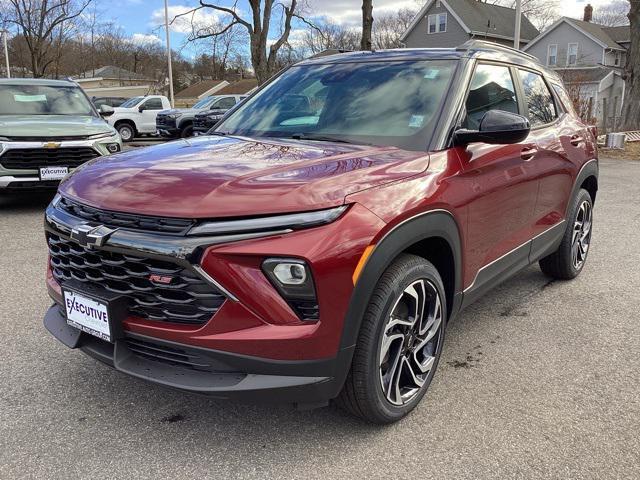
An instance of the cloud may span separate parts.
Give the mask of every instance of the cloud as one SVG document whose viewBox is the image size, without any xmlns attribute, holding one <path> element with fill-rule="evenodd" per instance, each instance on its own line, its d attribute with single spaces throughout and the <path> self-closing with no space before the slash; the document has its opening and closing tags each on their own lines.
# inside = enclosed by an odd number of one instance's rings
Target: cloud
<svg viewBox="0 0 640 480">
<path fill-rule="evenodd" d="M 353 25 L 360 24 L 362 20 L 361 2 L 352 0 L 308 0 L 310 15 L 317 17 L 325 17 L 336 23 L 344 25 Z M 420 5 L 414 0 L 378 0 L 373 2 L 374 7 L 373 12 L 374 20 L 376 15 L 391 13 L 404 8 L 408 8 L 417 11 Z"/>
<path fill-rule="evenodd" d="M 168 11 L 169 22 L 172 22 L 169 29 L 176 33 L 189 34 L 192 30 L 192 22 L 201 27 L 215 24 L 221 18 L 220 14 L 212 9 L 201 9 L 183 16 L 175 18 L 177 15 L 184 14 L 191 11 L 193 7 L 182 5 L 169 6 Z M 165 22 L 164 8 L 160 8 L 153 11 L 151 15 L 151 22 L 153 26 L 163 26 Z"/>
<path fill-rule="evenodd" d="M 134 33 L 131 37 L 131 42 L 137 45 L 142 45 L 159 44 L 163 42 L 157 35 L 153 34 Z"/>
</svg>

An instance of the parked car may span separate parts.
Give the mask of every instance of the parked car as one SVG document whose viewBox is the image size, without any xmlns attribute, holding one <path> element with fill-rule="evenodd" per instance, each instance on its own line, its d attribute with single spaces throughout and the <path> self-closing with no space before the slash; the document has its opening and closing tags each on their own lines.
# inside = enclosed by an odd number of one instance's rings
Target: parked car
<svg viewBox="0 0 640 480">
<path fill-rule="evenodd" d="M 92 99 L 92 103 L 98 108 L 103 105 L 107 105 L 113 107 L 119 107 L 130 98 L 126 97 L 95 97 L 95 95 Z"/>
<path fill-rule="evenodd" d="M 162 111 L 156 116 L 156 127 L 158 134 L 166 138 L 187 137 L 192 136 L 194 132 L 194 117 L 200 113 L 214 113 L 221 116 L 246 96 L 234 95 L 220 95 L 207 97 L 199 101 L 192 108 L 173 109 Z"/>
<path fill-rule="evenodd" d="M 121 150 L 121 140 L 116 131 L 101 118 L 114 112 L 111 106 L 96 110 L 81 88 L 73 82 L 67 81 L 32 79 L 0 79 L 0 191 L 45 188 L 56 188 L 60 180 L 72 170 L 87 161 L 103 155 L 107 155 Z"/>
<path fill-rule="evenodd" d="M 160 111 L 170 109 L 170 103 L 167 97 L 159 95 L 143 96 L 133 97 L 114 109 L 114 113 L 109 119 L 109 123 L 113 125 L 125 142 L 133 140 L 135 136 L 143 134 L 156 134 L 156 117 Z"/>
<path fill-rule="evenodd" d="M 414 49 L 351 53 L 306 60 L 290 67 L 227 116 L 209 136 L 152 147 L 95 162 L 67 178 L 46 212 L 46 236 L 51 256 L 46 284 L 55 303 L 43 319 L 48 330 L 68 347 L 77 348 L 120 371 L 148 381 L 219 398 L 292 402 L 304 407 L 321 406 L 333 400 L 352 413 L 374 423 L 393 423 L 411 411 L 425 394 L 439 363 L 447 325 L 462 309 L 517 272 L 535 262 L 552 278 L 572 279 L 583 270 L 590 247 L 593 207 L 599 183 L 595 133 L 576 116 L 559 76 L 525 53 L 490 43 L 473 41 L 454 49 Z"/>
<path fill-rule="evenodd" d="M 247 97 L 247 95 L 227 95 L 225 96 L 221 96 L 205 110 L 195 114 L 193 120 L 193 134 L 197 136 L 207 133 L 215 124 L 219 122 L 228 111 Z"/>
</svg>

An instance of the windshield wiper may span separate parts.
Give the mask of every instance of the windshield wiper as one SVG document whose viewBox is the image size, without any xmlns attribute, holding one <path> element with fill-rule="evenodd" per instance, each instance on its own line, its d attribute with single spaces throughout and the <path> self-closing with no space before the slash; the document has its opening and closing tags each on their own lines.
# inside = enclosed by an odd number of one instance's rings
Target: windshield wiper
<svg viewBox="0 0 640 480">
<path fill-rule="evenodd" d="M 341 143 L 352 144 L 352 142 L 342 139 L 329 136 L 309 134 L 303 133 L 293 133 L 290 138 L 298 140 L 306 140 L 319 141 Z"/>
</svg>

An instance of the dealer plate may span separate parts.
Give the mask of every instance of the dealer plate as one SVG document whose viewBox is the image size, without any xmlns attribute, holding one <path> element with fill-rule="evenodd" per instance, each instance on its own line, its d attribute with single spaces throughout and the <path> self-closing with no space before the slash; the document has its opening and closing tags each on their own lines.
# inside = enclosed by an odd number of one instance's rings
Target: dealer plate
<svg viewBox="0 0 640 480">
<path fill-rule="evenodd" d="M 47 180 L 62 180 L 69 172 L 69 167 L 63 166 L 65 167 L 59 166 L 52 166 L 50 167 L 42 167 L 38 170 L 40 170 L 40 179 L 44 181 Z"/>
<path fill-rule="evenodd" d="M 87 333 L 106 341 L 112 342 L 112 335 L 110 323 L 108 304 L 73 291 L 63 289 L 66 314 L 68 324 Z"/>
</svg>

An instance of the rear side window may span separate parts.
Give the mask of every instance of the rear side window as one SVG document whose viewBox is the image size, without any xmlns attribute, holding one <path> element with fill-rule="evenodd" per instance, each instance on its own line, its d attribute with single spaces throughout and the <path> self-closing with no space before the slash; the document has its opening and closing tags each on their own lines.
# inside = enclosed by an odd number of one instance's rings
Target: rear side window
<svg viewBox="0 0 640 480">
<path fill-rule="evenodd" d="M 157 98 L 153 98 L 148 100 L 144 103 L 144 108 L 148 110 L 162 110 L 163 108 L 162 102 L 161 99 Z"/>
<path fill-rule="evenodd" d="M 534 127 L 547 124 L 552 122 L 558 117 L 552 95 L 543 79 L 541 75 L 532 72 L 519 70 L 524 89 L 525 99 L 528 109 L 528 117 L 532 126 Z"/>
<path fill-rule="evenodd" d="M 477 66 L 473 75 L 466 103 L 466 117 L 463 123 L 463 127 L 471 129 L 478 129 L 481 120 L 484 114 L 490 110 L 501 110 L 514 113 L 518 113 L 518 107 L 513 80 L 509 68 L 505 66 L 482 64 Z"/>
<path fill-rule="evenodd" d="M 217 101 L 212 105 L 211 109 L 228 109 L 232 108 L 235 104 L 235 98 L 233 97 L 226 97 Z"/>
<path fill-rule="evenodd" d="M 575 110 L 574 105 L 567 92 L 562 86 L 556 84 L 552 84 L 553 88 L 563 105 L 564 109 L 573 116 L 576 118 L 577 114 Z"/>
</svg>

